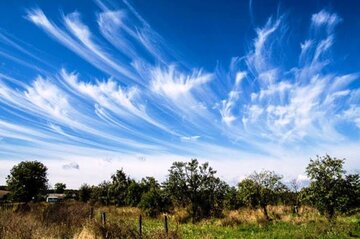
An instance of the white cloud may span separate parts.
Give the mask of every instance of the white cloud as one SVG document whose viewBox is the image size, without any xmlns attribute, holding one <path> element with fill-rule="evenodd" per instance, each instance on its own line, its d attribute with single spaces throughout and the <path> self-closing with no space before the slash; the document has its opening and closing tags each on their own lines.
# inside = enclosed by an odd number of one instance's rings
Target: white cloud
<svg viewBox="0 0 360 239">
<path fill-rule="evenodd" d="M 129 58 L 133 60 L 141 58 L 141 57 L 137 52 L 135 45 L 132 41 L 136 41 L 137 35 L 136 31 L 130 28 L 129 24 L 126 24 L 127 16 L 126 12 L 122 10 L 110 11 L 107 8 L 105 11 L 100 13 L 97 21 L 102 35 L 123 54 Z"/>
<path fill-rule="evenodd" d="M 324 25 L 328 27 L 329 29 L 334 27 L 336 25 L 342 20 L 338 15 L 334 13 L 330 13 L 325 10 L 321 10 L 321 11 L 317 13 L 312 15 L 312 23 L 317 26 L 321 26 Z"/>
<path fill-rule="evenodd" d="M 162 69 L 158 67 L 154 68 L 151 72 L 151 77 L 152 79 L 150 83 L 150 87 L 155 93 L 160 94 L 172 99 L 177 100 L 179 97 L 184 96 L 192 90 L 198 87 L 200 87 L 208 82 L 212 79 L 212 74 L 203 73 L 197 70 L 194 70 L 191 75 L 187 75 L 175 70 L 175 66 L 171 65 L 166 69 Z"/>
<path fill-rule="evenodd" d="M 220 112 L 222 119 L 222 120 L 226 125 L 230 125 L 237 119 L 232 112 L 234 107 L 236 104 L 239 97 L 241 85 L 241 82 L 246 78 L 247 74 L 246 72 L 237 72 L 236 74 L 235 83 L 232 89 L 228 94 L 228 98 L 224 100 L 222 100 L 221 105 Z"/>
<path fill-rule="evenodd" d="M 62 91 L 57 87 L 53 84 L 46 80 L 40 77 L 38 77 L 33 83 L 31 87 L 29 87 L 25 93 L 25 95 L 29 102 L 37 106 L 39 110 L 54 117 L 67 122 L 69 115 L 69 104 L 68 100 Z"/>
<path fill-rule="evenodd" d="M 192 142 L 196 141 L 201 138 L 201 136 L 195 135 L 193 136 L 184 136 L 180 137 L 182 141 L 188 142 Z"/>
<path fill-rule="evenodd" d="M 48 20 L 44 13 L 39 9 L 34 9 L 29 11 L 28 10 L 27 18 L 36 25 L 42 29 L 57 41 L 61 43 L 97 68 L 112 75 L 119 76 L 125 82 L 136 82 L 141 83 L 135 72 L 133 72 L 127 67 L 117 62 L 97 44 L 93 41 L 93 37 L 88 27 L 81 22 L 80 15 L 78 12 L 74 12 L 63 17 L 64 23 L 68 30 L 71 34 L 61 28 Z"/>
<path fill-rule="evenodd" d="M 352 105 L 344 112 L 343 117 L 347 120 L 351 122 L 354 122 L 359 129 L 360 127 L 360 107 L 355 105 Z"/>
<path fill-rule="evenodd" d="M 130 70 L 123 66 L 116 63 L 114 59 L 113 59 L 98 45 L 92 40 L 92 35 L 88 27 L 82 23 L 79 12 L 74 12 L 64 17 L 64 21 L 67 27 L 71 33 L 81 41 L 86 48 L 87 48 L 99 58 L 112 68 L 114 69 L 123 75 L 133 80 L 136 80 L 136 76 Z"/>
<path fill-rule="evenodd" d="M 257 37 L 254 41 L 254 50 L 247 57 L 248 65 L 250 69 L 253 68 L 258 72 L 262 72 L 267 70 L 269 66 L 268 61 L 270 57 L 270 52 L 267 48 L 266 42 L 269 41 L 270 36 L 275 33 L 275 31 L 279 28 L 281 21 L 281 19 L 276 20 L 275 23 L 270 17 L 266 24 L 263 28 L 258 28 L 256 29 Z"/>
<path fill-rule="evenodd" d="M 96 102 L 101 106 L 111 110 L 123 116 L 131 113 L 135 115 L 139 115 L 144 114 L 142 105 L 138 106 L 135 105 L 136 98 L 138 97 L 139 92 L 137 88 L 133 87 L 126 89 L 119 86 L 114 80 L 110 79 L 106 81 L 101 82 L 97 82 L 96 84 L 89 83 L 85 83 L 78 80 L 78 75 L 74 74 L 68 73 L 63 69 L 61 73 L 62 78 L 74 89 L 78 92 L 84 95 L 89 97 Z"/>
</svg>

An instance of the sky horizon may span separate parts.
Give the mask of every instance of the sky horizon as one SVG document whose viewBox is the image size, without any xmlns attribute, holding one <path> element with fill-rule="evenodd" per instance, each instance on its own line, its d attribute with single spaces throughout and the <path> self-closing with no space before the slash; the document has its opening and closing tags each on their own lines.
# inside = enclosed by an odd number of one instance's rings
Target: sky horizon
<svg viewBox="0 0 360 239">
<path fill-rule="evenodd" d="M 162 182 L 173 161 L 187 161 L 195 157 L 201 162 L 209 162 L 221 178 L 233 185 L 254 171 L 272 170 L 284 176 L 285 181 L 306 179 L 305 169 L 310 159 L 327 154 L 339 158 L 346 158 L 345 169 L 351 173 L 359 173 L 360 137 L 360 33 L 360 3 L 353 1 L 249 1 L 229 1 L 225 4 L 219 1 L 160 1 L 129 0 L 117 1 L 100 0 L 75 2 L 63 0 L 55 3 L 47 1 L 0 2 L 0 12 L 3 16 L 0 25 L 0 185 L 5 184 L 5 179 L 13 165 L 25 160 L 39 160 L 47 166 L 51 186 L 60 181 L 75 189 L 84 183 L 95 185 L 109 178 L 115 171 L 122 168 L 128 175 L 138 180 L 145 176 L 153 176 Z"/>
</svg>

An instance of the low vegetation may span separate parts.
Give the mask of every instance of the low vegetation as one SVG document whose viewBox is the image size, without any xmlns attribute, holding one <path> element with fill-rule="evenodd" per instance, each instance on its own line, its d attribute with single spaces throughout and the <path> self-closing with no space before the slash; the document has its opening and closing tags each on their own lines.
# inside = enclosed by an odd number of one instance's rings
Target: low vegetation
<svg viewBox="0 0 360 239">
<path fill-rule="evenodd" d="M 315 209 L 310 207 L 302 207 L 298 215 L 294 215 L 290 206 L 269 206 L 268 210 L 269 216 L 274 219 L 269 222 L 265 217 L 261 209 L 242 208 L 238 210 L 225 211 L 222 218 L 210 218 L 202 220 L 194 224 L 190 222 L 182 223 L 183 218 L 190 217 L 183 210 L 179 209 L 168 215 L 168 234 L 165 233 L 164 222 L 164 215 L 160 215 L 156 218 L 143 216 L 142 221 L 142 238 L 225 238 L 356 238 L 360 237 L 360 215 L 356 214 L 349 216 L 339 216 L 334 221 L 330 222 Z M 93 218 L 90 218 L 91 206 L 87 203 L 69 202 L 55 204 L 35 203 L 29 203 L 26 207 L 22 204 L 15 204 L 0 211 L 0 238 L 20 239 L 35 238 L 72 238 L 76 239 L 129 238 L 140 238 L 139 227 L 139 217 L 141 210 L 137 208 L 108 206 L 95 206 Z M 102 211 L 106 213 L 106 223 L 102 224 L 101 215 Z"/>
</svg>

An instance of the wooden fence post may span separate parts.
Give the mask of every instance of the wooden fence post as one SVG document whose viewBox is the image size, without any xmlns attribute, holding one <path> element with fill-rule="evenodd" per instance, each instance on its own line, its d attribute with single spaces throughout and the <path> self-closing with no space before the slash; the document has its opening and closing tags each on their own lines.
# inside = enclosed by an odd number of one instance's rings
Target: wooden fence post
<svg viewBox="0 0 360 239">
<path fill-rule="evenodd" d="M 168 236 L 168 220 L 167 215 L 165 215 L 164 220 L 164 224 L 166 236 Z"/>
<path fill-rule="evenodd" d="M 141 239 L 142 237 L 142 216 L 140 213 L 139 218 L 139 233 Z"/>
<path fill-rule="evenodd" d="M 103 227 L 104 226 L 106 225 L 106 213 L 104 212 L 101 213 L 101 219 Z"/>
</svg>

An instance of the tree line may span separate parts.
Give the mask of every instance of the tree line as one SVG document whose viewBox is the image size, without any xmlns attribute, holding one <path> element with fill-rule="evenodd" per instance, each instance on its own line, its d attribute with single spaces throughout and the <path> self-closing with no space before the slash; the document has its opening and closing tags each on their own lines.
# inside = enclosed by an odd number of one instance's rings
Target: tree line
<svg viewBox="0 0 360 239">
<path fill-rule="evenodd" d="M 264 170 L 253 173 L 241 181 L 235 186 L 230 186 L 216 175 L 216 171 L 207 163 L 200 164 L 195 158 L 187 162 L 174 162 L 168 171 L 168 175 L 165 181 L 160 183 L 153 177 L 146 177 L 138 181 L 132 179 L 121 169 L 116 171 L 109 180 L 103 182 L 96 186 L 84 184 L 77 190 L 66 190 L 66 185 L 62 183 L 57 183 L 51 192 L 62 193 L 66 192 L 69 197 L 85 202 L 108 205 L 140 207 L 147 215 L 154 217 L 162 213 L 172 212 L 175 208 L 186 208 L 193 222 L 210 217 L 220 217 L 224 209 L 235 210 L 242 207 L 261 208 L 266 219 L 271 220 L 268 211 L 268 205 L 288 205 L 293 207 L 293 212 L 296 214 L 301 206 L 308 205 L 315 207 L 331 221 L 338 214 L 356 212 L 360 207 L 360 179 L 359 174 L 347 174 L 343 168 L 345 160 L 325 155 L 311 160 L 306 168 L 306 172 L 310 182 L 306 187 L 301 187 L 294 181 L 286 185 L 282 180 L 282 176 L 272 171 Z M 19 202 L 41 201 L 49 191 L 47 175 L 47 167 L 38 161 L 27 161 L 19 163 L 12 168 L 6 180 L 7 188 L 10 192 L 9 200 Z"/>
</svg>

